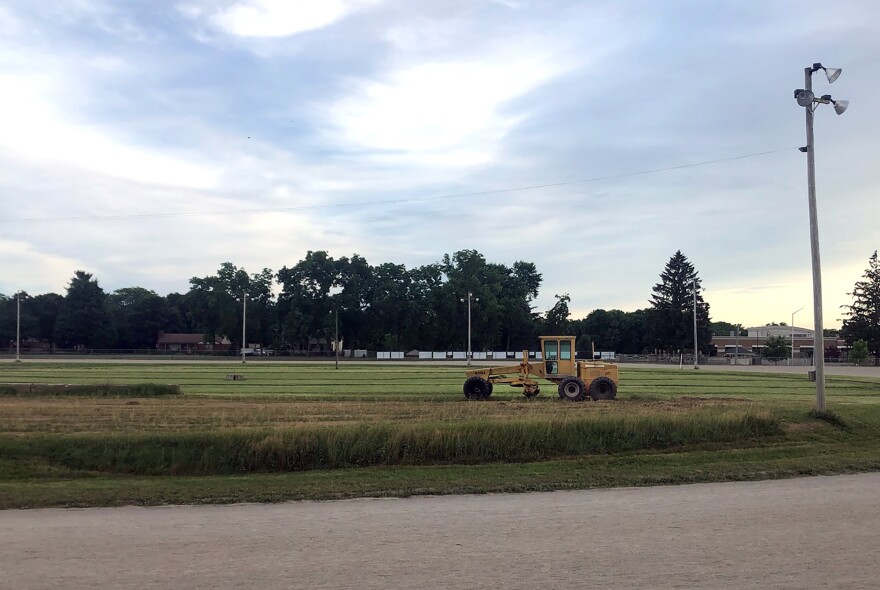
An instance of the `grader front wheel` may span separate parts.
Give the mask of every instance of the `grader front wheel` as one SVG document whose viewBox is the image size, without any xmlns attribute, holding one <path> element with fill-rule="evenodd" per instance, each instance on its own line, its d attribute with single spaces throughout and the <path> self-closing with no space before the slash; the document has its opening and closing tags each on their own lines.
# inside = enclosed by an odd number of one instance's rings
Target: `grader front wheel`
<svg viewBox="0 0 880 590">
<path fill-rule="evenodd" d="M 558 384 L 558 394 L 561 399 L 571 401 L 583 401 L 586 397 L 586 387 L 583 381 L 576 377 L 566 377 Z"/>
<path fill-rule="evenodd" d="M 463 392 L 466 399 L 471 400 L 481 400 L 486 399 L 492 394 L 492 384 L 485 379 L 478 376 L 473 376 L 466 380 L 463 387 Z"/>
</svg>

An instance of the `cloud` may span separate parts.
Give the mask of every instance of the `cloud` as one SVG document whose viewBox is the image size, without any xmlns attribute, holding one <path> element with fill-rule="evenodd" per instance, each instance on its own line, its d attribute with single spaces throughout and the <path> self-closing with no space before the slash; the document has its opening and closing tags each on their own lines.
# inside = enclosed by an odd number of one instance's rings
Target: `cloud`
<svg viewBox="0 0 880 590">
<path fill-rule="evenodd" d="M 553 56 L 526 50 L 521 53 L 510 52 L 467 61 L 422 63 L 394 70 L 378 79 L 357 79 L 348 81 L 346 94 L 319 111 L 326 122 L 325 140 L 343 150 L 368 150 L 370 157 L 383 162 L 417 162 L 424 165 L 451 168 L 485 165 L 493 160 L 504 137 L 529 114 L 525 111 L 509 108 L 510 102 L 525 95 L 570 69 L 571 63 Z"/>
<path fill-rule="evenodd" d="M 4 261 L 2 267 L 3 271 L 0 275 L 0 293 L 10 295 L 19 291 L 25 291 L 32 295 L 36 295 L 48 292 L 64 294 L 68 279 L 76 269 L 84 268 L 84 262 L 74 257 L 60 255 L 39 249 L 27 240 L 12 240 L 0 237 L 0 260 Z"/>
<path fill-rule="evenodd" d="M 114 131 L 94 124 L 78 123 L 65 120 L 64 115 L 55 108 L 56 99 L 46 100 L 38 77 L 0 76 L 0 91 L 4 93 L 5 108 L 0 111 L 0 146 L 15 150 L 20 156 L 70 165 L 100 173 L 140 182 L 199 188 L 211 188 L 217 185 L 218 172 L 209 166 L 189 161 L 185 157 L 170 155 L 167 150 L 160 151 L 134 145 L 114 136 Z"/>
<path fill-rule="evenodd" d="M 276 38 L 287 37 L 301 33 L 325 28 L 349 15 L 367 2 L 360 1 L 328 0 L 316 1 L 306 0 L 251 0 L 239 2 L 210 14 L 207 19 L 214 27 L 230 35 L 238 37 Z M 184 5 L 183 12 L 191 16 L 202 15 L 203 11 L 191 5 Z"/>
</svg>

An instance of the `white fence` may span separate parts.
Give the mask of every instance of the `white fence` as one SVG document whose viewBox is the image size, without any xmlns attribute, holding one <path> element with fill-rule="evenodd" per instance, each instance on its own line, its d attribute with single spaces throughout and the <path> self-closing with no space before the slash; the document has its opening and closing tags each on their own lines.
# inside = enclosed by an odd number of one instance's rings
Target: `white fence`
<svg viewBox="0 0 880 590">
<path fill-rule="evenodd" d="M 407 358 L 415 358 L 415 352 L 418 352 L 418 359 L 423 360 L 467 360 L 467 355 L 466 351 L 412 351 L 409 357 L 402 351 L 376 351 L 376 358 L 379 360 L 403 360 Z M 517 352 L 499 351 L 474 351 L 472 354 L 472 359 L 481 361 L 494 360 L 522 360 L 523 356 L 522 351 Z M 529 355 L 531 359 L 538 360 L 542 360 L 542 355 L 539 351 Z M 364 355 L 356 354 L 356 357 L 360 358 Z M 363 351 L 355 351 L 359 353 Z"/>
</svg>

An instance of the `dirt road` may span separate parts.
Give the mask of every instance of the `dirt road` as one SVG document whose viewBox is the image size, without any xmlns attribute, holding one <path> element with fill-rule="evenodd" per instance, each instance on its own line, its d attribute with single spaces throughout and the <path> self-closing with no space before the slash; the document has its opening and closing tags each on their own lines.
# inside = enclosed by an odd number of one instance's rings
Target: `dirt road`
<svg viewBox="0 0 880 590">
<path fill-rule="evenodd" d="M 190 588 L 581 588 L 877 588 L 880 580 L 880 473 L 774 481 L 506 495 L 462 496 L 288 504 L 67 510 L 0 511 L 0 587 L 13 589 Z"/>
</svg>

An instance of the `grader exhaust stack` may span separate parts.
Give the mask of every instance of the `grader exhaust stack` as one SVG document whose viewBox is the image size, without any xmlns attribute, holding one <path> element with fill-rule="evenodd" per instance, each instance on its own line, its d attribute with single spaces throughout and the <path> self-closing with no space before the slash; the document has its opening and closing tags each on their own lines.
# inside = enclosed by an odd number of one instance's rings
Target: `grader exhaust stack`
<svg viewBox="0 0 880 590">
<path fill-rule="evenodd" d="M 528 399 L 540 394 L 540 383 L 535 379 L 542 379 L 556 384 L 559 398 L 572 401 L 582 401 L 589 397 L 594 400 L 615 400 L 619 381 L 618 368 L 615 364 L 592 360 L 579 362 L 575 358 L 575 336 L 540 336 L 540 344 L 542 360 L 529 363 L 528 351 L 524 349 L 522 361 L 516 365 L 482 368 L 467 371 L 463 391 L 467 399 L 487 399 L 491 394 L 495 384 L 505 384 L 522 389 Z"/>
</svg>

